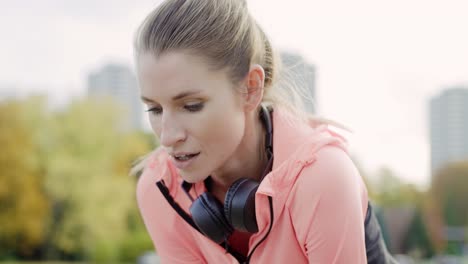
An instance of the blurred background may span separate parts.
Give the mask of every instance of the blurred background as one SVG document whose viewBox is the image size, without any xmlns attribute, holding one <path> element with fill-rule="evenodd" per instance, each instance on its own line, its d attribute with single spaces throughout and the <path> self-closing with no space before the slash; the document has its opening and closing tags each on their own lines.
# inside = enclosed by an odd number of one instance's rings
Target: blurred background
<svg viewBox="0 0 468 264">
<path fill-rule="evenodd" d="M 59 263 L 78 262 L 115 263 L 158 263 L 157 256 L 139 215 L 135 197 L 136 177 L 128 176 L 133 161 L 158 145 L 150 129 L 139 96 L 132 51 L 133 34 L 143 19 L 160 1 L 101 0 L 61 1 L 56 0 L 30 1 L 0 1 L 0 261 L 13 264 L 25 262 Z M 292 81 L 304 87 L 309 98 L 305 107 L 309 112 L 338 121 L 353 129 L 349 135 L 352 157 L 366 182 L 389 249 L 402 263 L 468 263 L 468 37 L 466 33 L 468 2 L 451 0 L 337 1 L 293 0 L 285 1 L 248 0 L 250 11 L 265 30 L 279 52 Z"/>
</svg>

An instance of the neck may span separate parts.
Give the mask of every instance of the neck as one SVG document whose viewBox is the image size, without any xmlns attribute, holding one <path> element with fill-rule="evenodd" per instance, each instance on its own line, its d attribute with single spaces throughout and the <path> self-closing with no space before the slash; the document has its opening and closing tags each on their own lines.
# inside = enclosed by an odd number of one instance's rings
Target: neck
<svg viewBox="0 0 468 264">
<path fill-rule="evenodd" d="M 254 111 L 251 114 L 247 123 L 252 125 L 246 127 L 244 136 L 239 146 L 234 154 L 230 157 L 228 162 L 220 169 L 212 173 L 211 178 L 211 193 L 215 195 L 220 201 L 224 201 L 225 194 L 233 182 L 241 178 L 249 178 L 260 182 L 264 169 L 268 161 L 265 149 L 265 129 L 261 121 L 258 116 L 258 112 Z"/>
</svg>

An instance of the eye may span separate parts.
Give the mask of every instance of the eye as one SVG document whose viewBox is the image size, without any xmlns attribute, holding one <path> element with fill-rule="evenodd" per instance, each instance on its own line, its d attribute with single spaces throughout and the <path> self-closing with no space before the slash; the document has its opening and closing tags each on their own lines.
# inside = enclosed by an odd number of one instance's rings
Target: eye
<svg viewBox="0 0 468 264">
<path fill-rule="evenodd" d="M 203 109 L 204 105 L 203 103 L 197 103 L 195 104 L 188 104 L 184 106 L 185 109 L 190 112 L 197 112 Z"/>
<path fill-rule="evenodd" d="M 162 107 L 153 107 L 147 110 L 146 111 L 146 112 L 150 112 L 152 114 L 156 115 L 160 115 L 162 112 Z"/>
</svg>

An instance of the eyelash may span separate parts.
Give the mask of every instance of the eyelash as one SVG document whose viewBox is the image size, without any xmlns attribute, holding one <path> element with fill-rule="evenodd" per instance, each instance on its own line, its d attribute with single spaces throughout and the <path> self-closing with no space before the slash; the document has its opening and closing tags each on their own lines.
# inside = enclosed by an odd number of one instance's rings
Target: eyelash
<svg viewBox="0 0 468 264">
<path fill-rule="evenodd" d="M 204 105 L 203 103 L 199 103 L 195 104 L 185 105 L 182 107 L 189 112 L 191 112 L 192 113 L 201 111 L 203 109 Z M 159 115 L 163 112 L 162 111 L 161 107 L 154 107 L 147 110 L 145 111 L 147 112 L 151 112 L 152 114 Z"/>
</svg>

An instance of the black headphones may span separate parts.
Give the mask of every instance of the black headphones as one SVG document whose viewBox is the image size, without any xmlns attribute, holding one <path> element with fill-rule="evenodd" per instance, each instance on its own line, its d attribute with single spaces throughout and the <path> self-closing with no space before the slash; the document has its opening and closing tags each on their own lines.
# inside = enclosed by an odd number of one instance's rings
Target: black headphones
<svg viewBox="0 0 468 264">
<path fill-rule="evenodd" d="M 192 219 L 199 228 L 201 232 L 214 241 L 220 243 L 228 239 L 235 229 L 240 231 L 254 233 L 258 232 L 255 210 L 255 194 L 260 183 L 248 178 L 242 178 L 235 181 L 230 187 L 226 193 L 224 205 L 219 202 L 209 191 L 202 194 L 194 201 L 189 210 L 192 215 Z M 265 144 L 268 163 L 261 178 L 262 179 L 271 169 L 273 157 L 272 146 L 272 124 L 269 111 L 266 107 L 261 105 L 260 118 L 265 127 L 266 133 Z M 183 184 L 183 187 L 187 194 L 191 184 Z"/>
<path fill-rule="evenodd" d="M 189 193 L 192 184 L 183 181 L 182 188 L 193 202 L 190 208 L 191 217 L 178 205 L 170 195 L 168 189 L 162 181 L 156 183 L 164 196 L 169 203 L 186 222 L 216 243 L 220 244 L 227 241 L 232 234 L 234 230 L 253 233 L 258 232 L 255 210 L 255 194 L 258 188 L 259 183 L 248 178 L 241 178 L 234 182 L 227 191 L 225 198 L 224 205 L 217 200 L 210 192 L 206 192 L 200 195 L 197 199 L 193 200 Z M 265 145 L 268 162 L 261 179 L 271 170 L 273 159 L 273 138 L 272 123 L 269 110 L 265 106 L 261 105 L 260 114 L 260 118 L 266 130 Z"/>
</svg>

